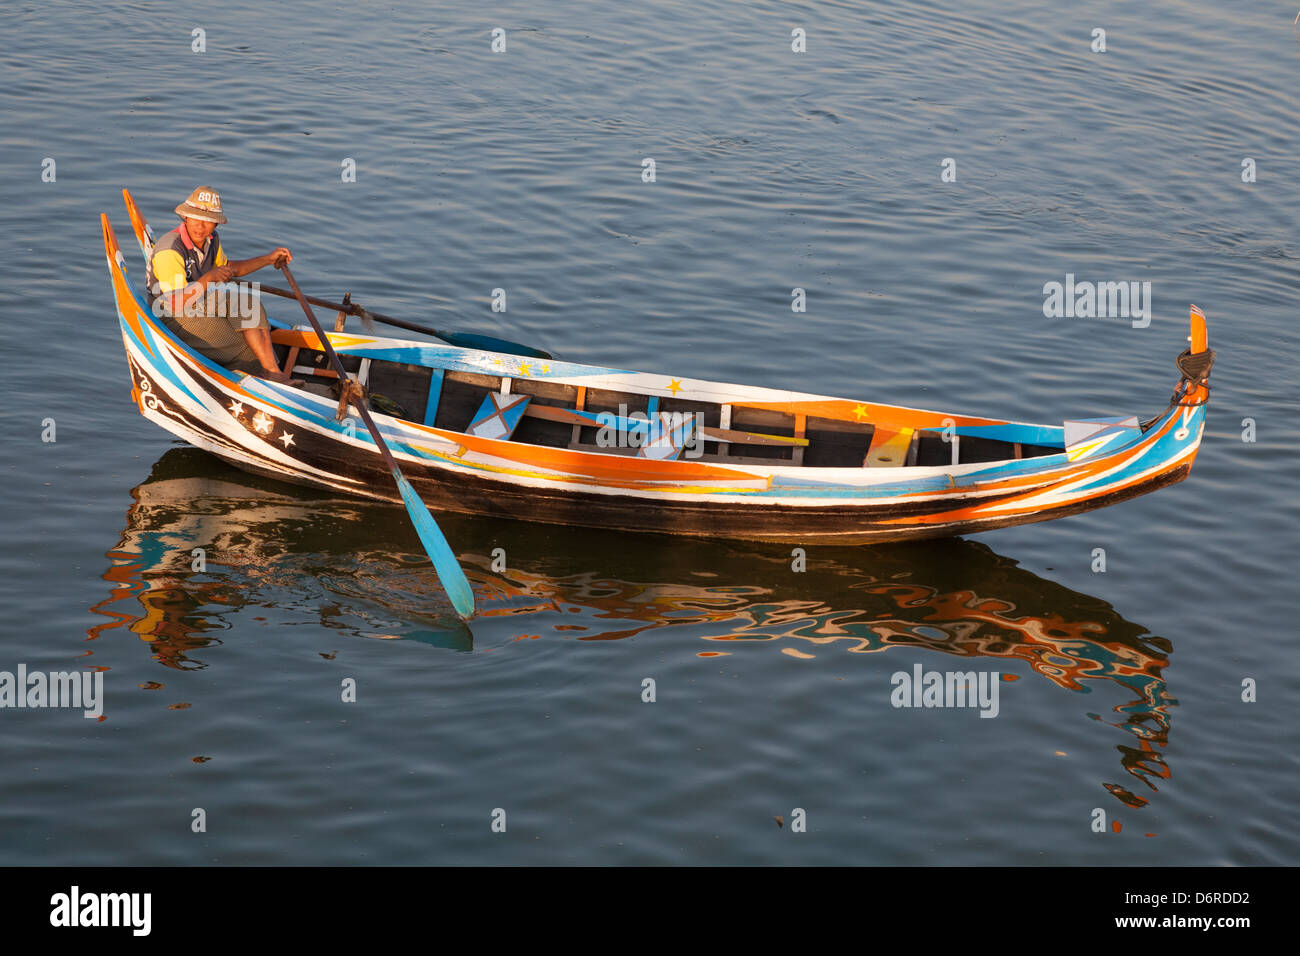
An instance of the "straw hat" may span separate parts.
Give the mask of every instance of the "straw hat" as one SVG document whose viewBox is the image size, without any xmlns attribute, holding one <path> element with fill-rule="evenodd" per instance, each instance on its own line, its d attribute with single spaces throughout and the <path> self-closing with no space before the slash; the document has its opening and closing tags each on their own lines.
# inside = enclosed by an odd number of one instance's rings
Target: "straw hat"
<svg viewBox="0 0 1300 956">
<path fill-rule="evenodd" d="M 200 186 L 191 193 L 187 200 L 175 208 L 175 212 L 183 218 L 190 218 L 222 224 L 227 223 L 227 218 L 223 215 L 220 196 L 216 190 L 208 186 Z"/>
</svg>

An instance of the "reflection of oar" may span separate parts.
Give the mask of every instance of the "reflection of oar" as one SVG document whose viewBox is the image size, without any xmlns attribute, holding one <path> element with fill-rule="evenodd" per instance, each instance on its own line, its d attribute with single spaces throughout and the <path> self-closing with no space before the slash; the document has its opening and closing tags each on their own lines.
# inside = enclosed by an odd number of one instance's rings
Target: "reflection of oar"
<svg viewBox="0 0 1300 956">
<path fill-rule="evenodd" d="M 333 302 L 313 297 L 305 297 L 312 304 L 393 326 L 434 336 L 459 347 L 521 355 L 545 359 L 553 358 L 550 352 L 491 336 L 474 333 L 439 330 L 372 312 L 358 305 Z M 260 284 L 260 291 L 288 298 L 296 298 L 293 292 Z"/>
<path fill-rule="evenodd" d="M 474 614 L 474 596 L 466 577 L 440 529 L 426 507 L 405 478 L 370 415 L 363 398 L 354 403 L 381 454 L 390 468 L 409 515 L 457 612 L 466 620 Z M 344 389 L 350 380 L 327 337 L 292 275 L 286 262 L 282 259 L 275 264 L 284 274 L 310 322 Z"/>
</svg>

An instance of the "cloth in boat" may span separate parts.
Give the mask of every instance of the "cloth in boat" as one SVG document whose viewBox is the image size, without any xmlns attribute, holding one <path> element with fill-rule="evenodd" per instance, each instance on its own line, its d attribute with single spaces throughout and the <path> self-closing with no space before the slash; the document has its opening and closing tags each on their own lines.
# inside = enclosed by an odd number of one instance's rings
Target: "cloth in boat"
<svg viewBox="0 0 1300 956">
<path fill-rule="evenodd" d="M 208 285 L 202 299 L 190 302 L 180 314 L 172 315 L 166 295 L 182 289 L 215 267 L 228 264 L 215 229 L 203 248 L 195 247 L 183 224 L 162 237 L 155 246 L 149 269 L 149 288 L 152 308 L 168 328 L 177 333 L 184 342 L 210 359 L 230 369 L 256 373 L 262 370 L 260 362 L 243 334 L 244 330 L 269 327 L 265 311 L 260 302 L 238 294 L 233 286 Z"/>
</svg>

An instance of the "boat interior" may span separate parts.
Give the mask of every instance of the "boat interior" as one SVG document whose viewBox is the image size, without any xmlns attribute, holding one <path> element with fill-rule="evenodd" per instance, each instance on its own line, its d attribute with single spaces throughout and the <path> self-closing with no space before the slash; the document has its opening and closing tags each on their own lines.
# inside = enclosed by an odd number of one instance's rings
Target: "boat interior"
<svg viewBox="0 0 1300 956">
<path fill-rule="evenodd" d="M 495 376 L 340 354 L 344 369 L 367 390 L 371 411 L 449 431 L 480 434 L 534 445 L 608 454 L 637 455 L 643 448 L 597 441 L 601 430 L 600 413 L 656 418 L 658 413 L 700 414 L 701 435 L 690 435 L 689 442 L 704 441 L 703 448 L 686 448 L 685 457 L 695 461 L 735 464 L 857 468 L 952 465 L 955 441 L 958 464 L 1004 461 L 1058 454 L 1063 448 L 965 436 L 947 442 L 940 429 L 917 429 L 805 416 L 736 404 L 720 404 L 602 389 L 539 379 Z M 306 382 L 308 391 L 335 399 L 339 393 L 336 377 L 324 352 L 284 344 L 291 336 L 271 334 L 283 370 Z M 488 416 L 504 422 L 495 433 L 476 430 Z M 497 406 L 512 401 L 518 414 L 501 413 Z M 684 453 L 681 449 L 649 457 L 676 458 Z"/>
</svg>

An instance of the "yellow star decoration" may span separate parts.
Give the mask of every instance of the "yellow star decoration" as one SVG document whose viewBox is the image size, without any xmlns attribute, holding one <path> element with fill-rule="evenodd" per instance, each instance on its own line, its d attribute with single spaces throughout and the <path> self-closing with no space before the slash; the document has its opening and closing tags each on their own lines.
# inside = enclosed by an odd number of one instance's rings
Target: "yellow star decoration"
<svg viewBox="0 0 1300 956">
<path fill-rule="evenodd" d="M 544 364 L 541 370 L 543 374 L 549 375 L 551 371 L 551 368 L 549 364 Z"/>
<path fill-rule="evenodd" d="M 669 390 L 675 398 L 678 391 L 682 390 L 680 380 L 671 380 L 665 389 Z"/>
<path fill-rule="evenodd" d="M 868 416 L 867 410 L 864 405 L 859 404 L 853 409 L 853 413 L 859 422 Z"/>
<path fill-rule="evenodd" d="M 531 374 L 531 367 L 532 367 L 530 363 L 524 363 L 519 366 L 519 371 L 521 375 L 527 376 Z"/>
</svg>

